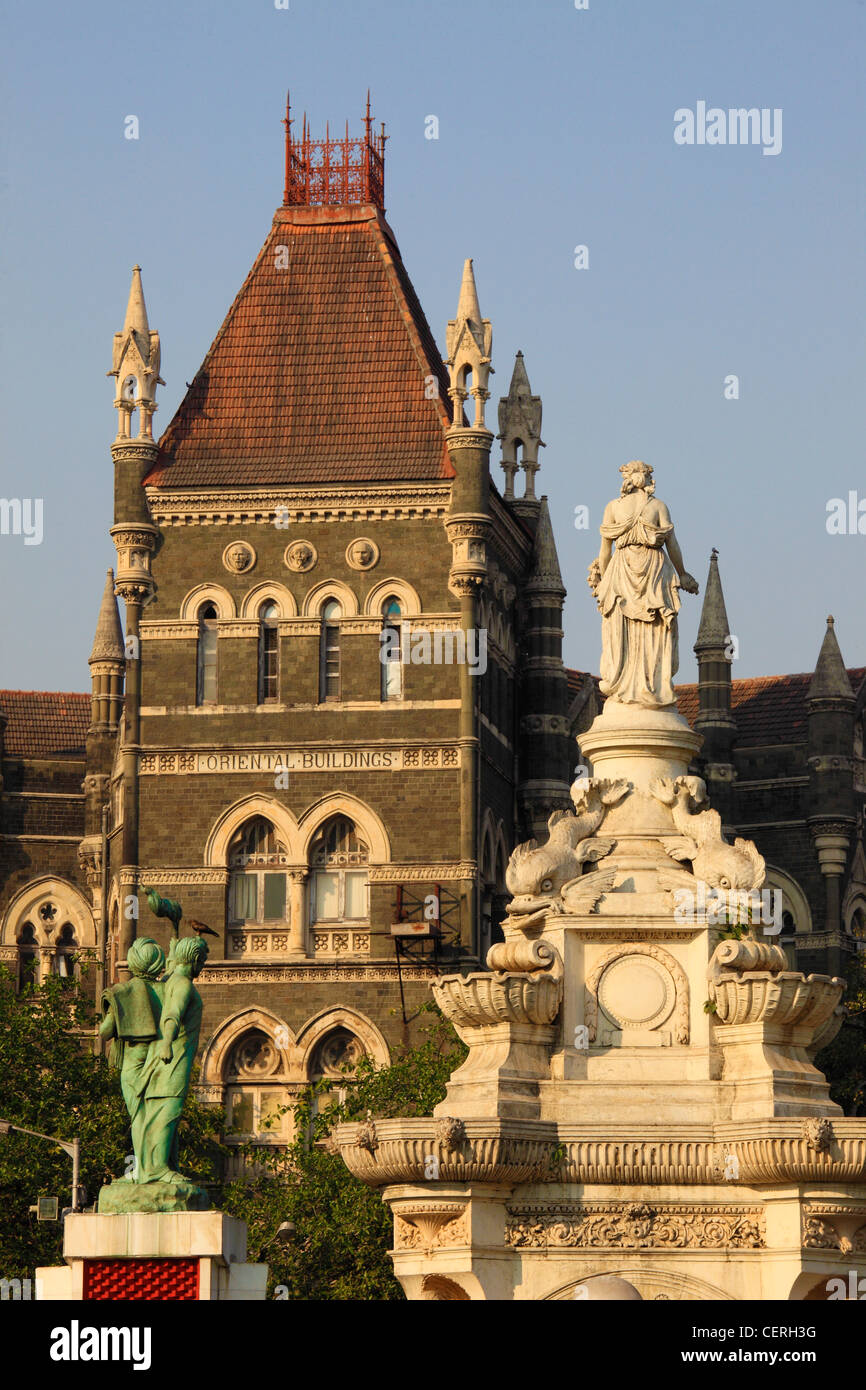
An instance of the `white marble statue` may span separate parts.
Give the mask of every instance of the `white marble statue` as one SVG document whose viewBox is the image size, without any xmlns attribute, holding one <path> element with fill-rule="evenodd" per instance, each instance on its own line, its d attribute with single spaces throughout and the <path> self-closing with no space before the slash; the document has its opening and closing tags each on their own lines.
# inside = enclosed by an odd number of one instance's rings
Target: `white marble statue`
<svg viewBox="0 0 866 1390">
<path fill-rule="evenodd" d="M 672 706 L 675 701 L 672 680 L 678 669 L 677 614 L 680 608 L 679 589 L 697 595 L 698 583 L 686 571 L 667 506 L 654 496 L 653 468 L 641 461 L 632 461 L 619 468 L 623 476 L 621 495 L 607 504 L 600 529 L 602 542 L 598 558 L 590 566 L 588 580 L 602 616 L 601 692 L 611 701 L 653 708 Z"/>
</svg>

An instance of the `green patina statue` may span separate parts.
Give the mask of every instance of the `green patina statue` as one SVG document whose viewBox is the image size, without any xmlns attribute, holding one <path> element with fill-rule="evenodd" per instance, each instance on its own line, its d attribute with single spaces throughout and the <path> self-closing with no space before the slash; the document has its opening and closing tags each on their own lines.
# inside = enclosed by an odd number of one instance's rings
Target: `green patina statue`
<svg viewBox="0 0 866 1390">
<path fill-rule="evenodd" d="M 100 1212 L 201 1210 L 209 1206 L 206 1192 L 178 1172 L 178 1126 L 198 1045 L 202 1011 L 201 997 L 193 982 L 207 960 L 208 948 L 201 935 L 203 924 L 194 923 L 195 936 L 179 939 L 180 905 L 160 897 L 151 890 L 147 896 L 154 914 L 171 919 L 173 932 L 167 960 L 156 940 L 138 937 L 129 948 L 127 963 L 132 978 L 103 991 L 100 1035 L 111 1040 L 109 1060 L 120 1072 L 121 1090 L 130 1115 L 134 1163 L 132 1175 L 102 1187 L 97 1205 Z"/>
</svg>

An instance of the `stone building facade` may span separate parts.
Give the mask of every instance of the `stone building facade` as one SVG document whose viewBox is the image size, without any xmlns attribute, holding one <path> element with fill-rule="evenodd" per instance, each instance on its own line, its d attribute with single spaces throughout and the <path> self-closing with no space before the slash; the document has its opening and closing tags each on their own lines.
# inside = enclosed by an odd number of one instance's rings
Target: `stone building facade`
<svg viewBox="0 0 866 1390">
<path fill-rule="evenodd" d="M 108 574 L 90 659 L 91 695 L 0 691 L 0 957 L 24 978 L 92 958 L 94 988 L 119 976 L 136 933 L 166 938 L 142 891 L 154 887 L 215 933 L 200 987 L 204 999 L 202 1093 L 228 1104 L 239 1131 L 279 1139 L 266 1120 L 288 1094 L 366 1052 L 380 1062 L 412 1029 L 436 970 L 481 967 L 504 911 L 506 861 L 516 842 L 543 834 L 550 813 L 568 806 L 576 735 L 601 708 L 595 680 L 562 666 L 563 589 L 547 501 L 536 493 L 542 410 L 519 352 L 498 415 L 503 487 L 491 475 L 492 432 L 485 423 L 493 332 L 480 310 L 472 262 L 467 260 L 443 363 L 384 214 L 384 143 L 367 116 L 362 139 L 318 142 L 287 127 L 285 193 L 260 252 L 165 434 L 152 437 L 160 364 L 160 336 L 150 328 L 138 266 L 113 354 L 118 430 L 113 445 L 115 571 Z M 731 681 L 723 600 L 714 561 L 698 645 L 700 684 L 680 688 L 680 708 L 706 736 L 701 771 L 725 820 L 757 841 L 785 895 L 798 967 L 833 970 L 864 928 L 864 670 L 845 672 L 831 628 L 814 675 Z"/>
<path fill-rule="evenodd" d="M 230 1104 L 244 1132 L 261 1132 L 275 1105 L 310 1078 L 335 1073 L 363 1050 L 381 1062 L 411 1028 L 437 968 L 477 965 L 499 933 L 507 858 L 516 840 L 542 830 L 551 811 L 569 805 L 568 687 L 561 654 L 563 590 L 546 500 L 535 495 L 542 410 L 518 353 L 509 392 L 498 407 L 505 485 L 499 490 L 489 472 L 493 435 L 484 422 L 493 330 L 480 311 L 472 263 L 466 262 L 443 363 L 383 212 L 384 144 L 367 119 L 362 139 L 319 142 L 287 132 L 285 191 L 263 246 L 172 422 L 157 442 L 152 429 L 160 371 L 160 336 L 149 326 L 139 267 L 134 268 L 124 327 L 115 337 L 114 541 L 118 561 L 104 592 L 90 661 L 92 697 L 39 695 L 57 723 L 43 749 L 32 741 L 24 695 L 0 696 L 10 724 L 3 764 L 3 954 L 14 964 L 29 945 L 22 893 L 62 892 L 82 907 L 74 944 L 96 956 L 100 980 L 118 977 L 135 934 L 166 935 L 143 896 L 153 886 L 215 932 L 201 987 L 204 1003 L 201 1090 Z M 75 730 L 63 751 L 59 700 L 75 710 Z M 53 937 L 40 935 L 34 919 L 47 970 Z"/>
</svg>

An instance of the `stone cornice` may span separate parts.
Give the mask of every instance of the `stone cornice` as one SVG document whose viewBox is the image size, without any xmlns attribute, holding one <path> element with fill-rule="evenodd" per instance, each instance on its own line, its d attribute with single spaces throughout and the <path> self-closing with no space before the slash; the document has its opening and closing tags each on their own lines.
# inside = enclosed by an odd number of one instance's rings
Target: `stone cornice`
<svg viewBox="0 0 866 1390">
<path fill-rule="evenodd" d="M 416 483 L 352 487 L 312 487 L 275 489 L 201 490 L 146 488 L 150 512 L 159 526 L 209 524 L 247 525 L 252 524 L 273 525 L 279 511 L 291 523 L 309 523 L 342 520 L 356 522 L 443 518 L 450 503 L 451 487 L 449 483 Z"/>
</svg>

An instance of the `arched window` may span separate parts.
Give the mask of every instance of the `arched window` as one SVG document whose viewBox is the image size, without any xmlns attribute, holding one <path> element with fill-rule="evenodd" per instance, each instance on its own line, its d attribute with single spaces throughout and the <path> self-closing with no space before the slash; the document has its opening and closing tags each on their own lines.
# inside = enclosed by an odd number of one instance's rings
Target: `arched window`
<svg viewBox="0 0 866 1390">
<path fill-rule="evenodd" d="M 259 610 L 258 704 L 277 702 L 279 695 L 279 634 L 278 625 L 279 609 L 274 601 L 265 601 Z"/>
<path fill-rule="evenodd" d="M 29 986 L 36 986 L 39 982 L 39 948 L 34 926 L 29 922 L 25 922 L 22 927 L 17 938 L 18 956 L 18 975 L 19 989 L 23 990 Z"/>
<path fill-rule="evenodd" d="M 75 957 L 78 945 L 72 924 L 67 922 L 62 927 L 58 935 L 52 960 L 52 972 L 67 984 L 73 982 L 77 974 Z"/>
<path fill-rule="evenodd" d="M 368 847 L 358 836 L 354 822 L 343 816 L 337 816 L 326 822 L 313 843 L 311 850 L 311 924 L 362 921 L 368 917 Z"/>
<path fill-rule="evenodd" d="M 257 817 L 245 823 L 229 847 L 229 921 L 235 924 L 248 923 L 281 922 L 286 920 L 287 910 L 286 872 L 284 866 L 288 861 L 286 848 L 277 838 L 273 826 L 264 817 Z"/>
<path fill-rule="evenodd" d="M 217 613 L 213 603 L 202 605 L 198 617 L 197 670 L 197 688 L 196 703 L 200 705 L 217 703 L 218 693 L 218 642 Z"/>
<path fill-rule="evenodd" d="M 382 614 L 383 624 L 380 637 L 381 687 L 381 697 L 383 701 L 401 699 L 403 692 L 403 671 L 401 649 L 401 608 L 397 599 L 393 596 L 386 599 L 382 605 Z"/>
<path fill-rule="evenodd" d="M 321 611 L 322 625 L 320 656 L 320 701 L 336 701 L 340 700 L 341 686 L 340 621 L 343 609 L 338 601 L 331 599 L 324 604 Z"/>
<path fill-rule="evenodd" d="M 231 1050 L 225 1070 L 226 1088 L 225 1095 L 229 1137 L 236 1141 L 253 1137 L 260 1141 L 284 1142 L 289 1131 L 290 1114 L 280 1112 L 289 1099 L 281 1077 L 281 1058 L 274 1041 L 261 1030 L 255 1029 L 243 1035 Z"/>
</svg>

